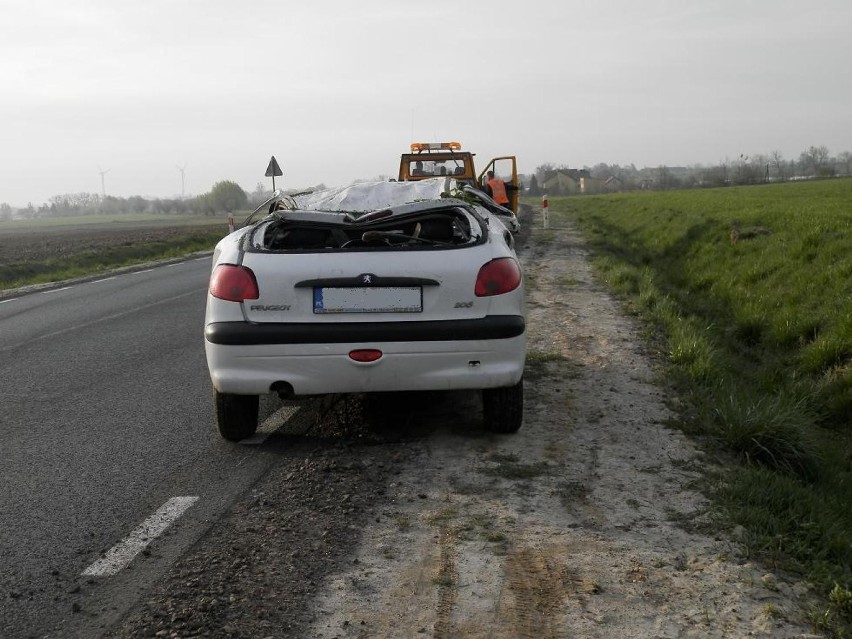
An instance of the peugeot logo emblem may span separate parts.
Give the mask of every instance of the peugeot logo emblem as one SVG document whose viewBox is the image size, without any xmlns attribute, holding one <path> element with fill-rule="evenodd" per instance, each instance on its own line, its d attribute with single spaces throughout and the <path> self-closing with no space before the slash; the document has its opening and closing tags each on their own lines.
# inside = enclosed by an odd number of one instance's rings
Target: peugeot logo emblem
<svg viewBox="0 0 852 639">
<path fill-rule="evenodd" d="M 368 285 L 372 285 L 373 283 L 373 278 L 376 277 L 372 274 L 363 274 L 359 277 L 361 277 L 362 281 L 363 284 Z"/>
</svg>

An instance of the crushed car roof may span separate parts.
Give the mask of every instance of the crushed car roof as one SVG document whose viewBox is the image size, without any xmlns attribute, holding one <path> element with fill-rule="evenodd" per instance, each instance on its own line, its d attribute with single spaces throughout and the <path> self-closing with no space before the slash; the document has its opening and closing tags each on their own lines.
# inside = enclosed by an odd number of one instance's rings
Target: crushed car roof
<svg viewBox="0 0 852 639">
<path fill-rule="evenodd" d="M 367 212 L 427 200 L 439 200 L 446 194 L 462 187 L 454 180 L 443 178 L 436 178 L 410 182 L 373 181 L 353 184 L 348 186 L 330 189 L 294 197 L 299 210 L 327 211 Z"/>
</svg>

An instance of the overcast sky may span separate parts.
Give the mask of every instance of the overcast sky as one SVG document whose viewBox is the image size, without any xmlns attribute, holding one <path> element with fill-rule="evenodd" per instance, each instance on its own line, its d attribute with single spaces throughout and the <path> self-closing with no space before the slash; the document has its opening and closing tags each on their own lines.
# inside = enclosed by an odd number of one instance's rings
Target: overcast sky
<svg viewBox="0 0 852 639">
<path fill-rule="evenodd" d="M 396 175 L 399 154 L 413 141 L 458 140 L 483 163 L 495 155 L 516 154 L 523 173 L 547 162 L 577 167 L 602 162 L 642 166 L 713 164 L 745 154 L 780 152 L 790 160 L 812 145 L 826 145 L 833 155 L 852 149 L 852 4 L 849 0 L 613 0 L 597 2 L 568 0 L 424 0 L 141 0 L 0 0 L 0 201 L 16 206 L 39 205 L 62 193 L 101 192 L 101 171 L 108 196 L 179 197 L 183 166 L 186 195 L 208 192 L 217 180 L 234 180 L 249 192 L 270 181 L 262 175 L 272 154 L 285 171 L 279 186 L 343 185 L 357 179 Z"/>
</svg>

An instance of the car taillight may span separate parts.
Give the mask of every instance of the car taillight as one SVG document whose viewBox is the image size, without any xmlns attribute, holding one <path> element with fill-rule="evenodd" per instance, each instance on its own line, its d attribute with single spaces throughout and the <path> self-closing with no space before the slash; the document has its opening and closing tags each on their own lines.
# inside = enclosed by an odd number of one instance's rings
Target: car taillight
<svg viewBox="0 0 852 639">
<path fill-rule="evenodd" d="M 488 262 L 480 268 L 475 285 L 475 296 L 482 297 L 500 295 L 516 289 L 521 284 L 521 272 L 518 264 L 513 258 L 500 258 Z"/>
<path fill-rule="evenodd" d="M 209 291 L 214 297 L 228 301 L 241 302 L 247 299 L 258 299 L 259 291 L 255 275 L 249 268 L 241 266 L 228 264 L 220 264 L 215 269 L 210 280 Z"/>
</svg>

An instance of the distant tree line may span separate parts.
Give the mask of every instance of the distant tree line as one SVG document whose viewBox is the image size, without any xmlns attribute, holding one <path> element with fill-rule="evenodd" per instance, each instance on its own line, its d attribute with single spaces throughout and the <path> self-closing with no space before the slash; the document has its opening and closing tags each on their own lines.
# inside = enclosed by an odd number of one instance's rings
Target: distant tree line
<svg viewBox="0 0 852 639">
<path fill-rule="evenodd" d="M 24 208 L 15 210 L 8 204 L 0 204 L 0 221 L 13 219 L 17 217 L 28 219 L 48 217 L 65 217 L 87 215 L 168 214 L 181 215 L 189 214 L 206 215 L 242 211 L 249 207 L 251 198 L 236 182 L 224 180 L 215 184 L 209 192 L 189 198 L 158 198 L 150 199 L 139 196 L 125 198 L 108 195 L 104 197 L 98 194 L 88 193 L 78 193 L 57 195 L 50 198 L 49 202 L 38 207 L 31 204 Z"/>
<path fill-rule="evenodd" d="M 235 182 L 226 180 L 215 183 L 209 192 L 186 198 L 148 198 L 133 196 L 127 198 L 89 193 L 64 194 L 51 197 L 48 203 L 35 207 L 31 202 L 27 207 L 16 209 L 5 203 L 0 204 L 0 222 L 19 218 L 28 219 L 93 215 L 155 214 L 166 215 L 213 215 L 231 212 L 242 212 L 256 207 L 272 196 L 271 190 L 258 183 L 254 191 L 248 193 Z M 320 184 L 309 190 L 326 189 L 324 184 Z M 309 189 L 293 189 L 284 192 L 293 193 Z"/>
<path fill-rule="evenodd" d="M 833 157 L 826 146 L 812 146 L 793 159 L 786 159 L 780 151 L 774 151 L 770 154 L 740 155 L 733 160 L 727 159 L 715 165 L 696 165 L 685 167 L 663 166 L 638 168 L 633 164 L 626 166 L 602 163 L 577 169 L 551 163 L 546 163 L 537 167 L 533 175 L 527 176 L 525 183 L 529 195 L 566 195 L 576 191 L 565 188 L 564 184 L 552 179 L 557 172 L 588 177 L 593 185 L 584 192 L 603 192 L 610 190 L 668 189 L 714 187 L 845 176 L 852 176 L 852 153 L 845 151 Z M 607 183 L 615 184 L 612 188 L 604 187 Z"/>
</svg>

